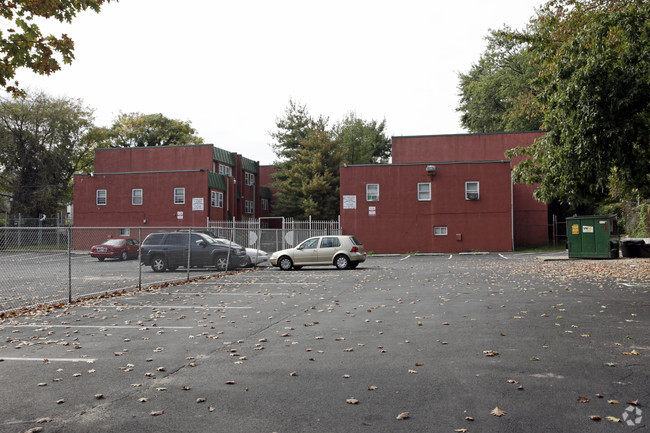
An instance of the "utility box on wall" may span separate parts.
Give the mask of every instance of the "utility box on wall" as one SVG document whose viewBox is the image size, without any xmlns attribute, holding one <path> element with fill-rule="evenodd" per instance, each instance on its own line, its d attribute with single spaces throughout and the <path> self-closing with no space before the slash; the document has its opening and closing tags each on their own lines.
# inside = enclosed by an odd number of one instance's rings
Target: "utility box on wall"
<svg viewBox="0 0 650 433">
<path fill-rule="evenodd" d="M 605 215 L 603 216 L 579 216 L 566 218 L 568 253 L 569 258 L 619 258 L 619 238 L 616 220 L 616 216 L 612 215 Z"/>
</svg>

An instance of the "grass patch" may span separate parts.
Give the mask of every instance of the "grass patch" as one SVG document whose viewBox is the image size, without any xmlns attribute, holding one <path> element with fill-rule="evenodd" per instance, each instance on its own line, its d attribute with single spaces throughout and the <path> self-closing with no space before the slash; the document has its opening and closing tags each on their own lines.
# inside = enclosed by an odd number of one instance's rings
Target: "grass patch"
<svg viewBox="0 0 650 433">
<path fill-rule="evenodd" d="M 536 253 L 547 253 L 558 252 L 556 253 L 564 252 L 567 250 L 565 245 L 563 243 L 556 246 L 550 245 L 538 247 L 515 247 L 515 252 Z"/>
</svg>

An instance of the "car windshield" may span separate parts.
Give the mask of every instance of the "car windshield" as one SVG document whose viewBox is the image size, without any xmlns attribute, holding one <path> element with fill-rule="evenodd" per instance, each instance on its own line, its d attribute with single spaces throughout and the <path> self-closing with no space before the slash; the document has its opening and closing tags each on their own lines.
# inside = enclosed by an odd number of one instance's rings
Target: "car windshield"
<svg viewBox="0 0 650 433">
<path fill-rule="evenodd" d="M 119 239 L 110 239 L 102 243 L 102 245 L 119 246 L 120 246 L 123 244 L 123 240 Z"/>
</svg>

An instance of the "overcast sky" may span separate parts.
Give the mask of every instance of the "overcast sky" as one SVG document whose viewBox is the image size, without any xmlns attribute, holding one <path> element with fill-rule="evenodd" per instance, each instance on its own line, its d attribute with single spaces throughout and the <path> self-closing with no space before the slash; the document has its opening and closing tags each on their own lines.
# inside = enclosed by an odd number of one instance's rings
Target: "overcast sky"
<svg viewBox="0 0 650 433">
<path fill-rule="evenodd" d="M 312 116 L 328 116 L 332 124 L 352 110 L 365 119 L 386 120 L 388 135 L 430 135 L 462 133 L 458 112 L 458 72 L 467 72 L 484 50 L 488 30 L 504 27 L 523 28 L 543 1 L 539 0 L 391 0 L 274 0 L 225 1 L 217 0 L 123 0 L 103 6 L 101 13 L 84 12 L 70 25 L 47 25 L 47 29 L 66 33 L 76 42 L 75 61 L 50 77 L 41 77 L 23 69 L 16 75 L 21 85 L 56 96 L 80 98 L 95 110 L 96 124 L 108 127 L 120 112 L 161 113 L 168 117 L 190 122 L 204 141 L 268 165 L 275 160 L 268 131 L 275 131 L 275 118 L 282 117 L 290 98 L 305 104 Z"/>
</svg>

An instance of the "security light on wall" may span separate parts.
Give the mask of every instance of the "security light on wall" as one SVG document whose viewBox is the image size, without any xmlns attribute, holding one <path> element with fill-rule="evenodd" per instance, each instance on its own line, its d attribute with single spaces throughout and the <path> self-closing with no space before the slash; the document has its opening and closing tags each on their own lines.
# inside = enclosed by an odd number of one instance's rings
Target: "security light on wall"
<svg viewBox="0 0 650 433">
<path fill-rule="evenodd" d="M 434 176 L 436 173 L 436 166 L 434 165 L 428 165 L 426 168 L 427 174 L 431 176 Z"/>
</svg>

